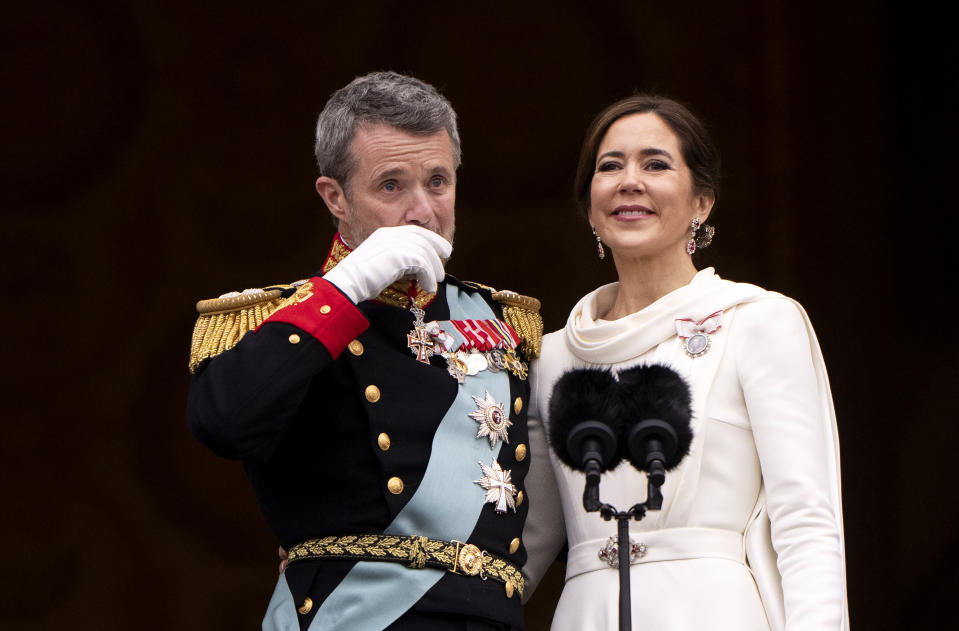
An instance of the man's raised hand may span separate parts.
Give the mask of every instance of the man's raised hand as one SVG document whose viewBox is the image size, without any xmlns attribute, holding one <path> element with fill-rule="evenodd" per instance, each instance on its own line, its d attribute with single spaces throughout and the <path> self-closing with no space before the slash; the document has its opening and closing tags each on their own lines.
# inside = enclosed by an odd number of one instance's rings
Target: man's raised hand
<svg viewBox="0 0 959 631">
<path fill-rule="evenodd" d="M 417 225 L 405 225 L 393 227 L 383 227 L 376 230 L 323 278 L 335 285 L 356 304 L 374 298 L 387 287 L 400 278 L 414 276 L 422 289 L 428 292 L 436 292 L 438 283 L 445 278 L 444 263 L 451 254 L 452 244 L 438 234 Z"/>
</svg>

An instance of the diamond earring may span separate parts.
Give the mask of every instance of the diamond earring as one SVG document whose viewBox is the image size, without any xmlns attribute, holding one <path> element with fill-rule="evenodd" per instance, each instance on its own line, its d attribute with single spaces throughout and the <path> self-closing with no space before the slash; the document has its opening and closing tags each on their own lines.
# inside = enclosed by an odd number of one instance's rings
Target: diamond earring
<svg viewBox="0 0 959 631">
<path fill-rule="evenodd" d="M 686 245 L 686 252 L 691 255 L 698 249 L 704 249 L 710 245 L 715 234 L 715 228 L 707 224 L 702 224 L 698 218 L 694 218 L 691 222 L 691 236 Z"/>
<path fill-rule="evenodd" d="M 594 227 L 591 227 L 593 235 L 596 241 L 597 245 L 597 250 L 598 256 L 601 260 L 605 259 L 605 251 L 600 237 L 596 232 Z"/>
<path fill-rule="evenodd" d="M 686 250 L 687 254 L 692 255 L 696 251 L 697 247 L 696 238 L 696 233 L 701 225 L 699 218 L 694 218 L 691 223 L 691 235 L 689 239 L 686 244 Z"/>
</svg>

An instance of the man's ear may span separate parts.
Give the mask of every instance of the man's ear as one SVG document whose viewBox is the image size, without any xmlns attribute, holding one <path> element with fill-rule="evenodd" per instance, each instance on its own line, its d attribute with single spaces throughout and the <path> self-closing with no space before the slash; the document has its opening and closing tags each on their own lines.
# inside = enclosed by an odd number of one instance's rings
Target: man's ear
<svg viewBox="0 0 959 631">
<path fill-rule="evenodd" d="M 325 176 L 321 176 L 316 180 L 315 187 L 317 192 L 323 200 L 331 213 L 337 220 L 341 222 L 346 218 L 348 203 L 347 198 L 343 189 L 335 179 Z"/>
</svg>

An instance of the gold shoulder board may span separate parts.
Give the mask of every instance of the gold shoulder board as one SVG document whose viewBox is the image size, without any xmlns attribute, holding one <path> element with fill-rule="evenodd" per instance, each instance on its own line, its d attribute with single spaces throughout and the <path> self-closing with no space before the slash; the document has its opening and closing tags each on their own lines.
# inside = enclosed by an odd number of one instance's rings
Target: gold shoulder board
<svg viewBox="0 0 959 631">
<path fill-rule="evenodd" d="M 539 357 L 543 334 L 543 321 L 539 312 L 541 304 L 538 299 L 507 290 L 497 291 L 493 290 L 492 296 L 494 300 L 502 305 L 504 319 L 511 325 L 521 339 L 519 350 L 528 362 Z"/>
<path fill-rule="evenodd" d="M 199 316 L 194 327 L 190 353 L 189 369 L 192 374 L 203 360 L 214 357 L 236 345 L 246 333 L 253 330 L 275 312 L 291 303 L 290 299 L 301 290 L 308 290 L 309 283 L 299 282 L 289 285 L 275 285 L 260 289 L 249 289 L 242 292 L 231 292 L 216 298 L 198 301 L 196 305 Z"/>
</svg>

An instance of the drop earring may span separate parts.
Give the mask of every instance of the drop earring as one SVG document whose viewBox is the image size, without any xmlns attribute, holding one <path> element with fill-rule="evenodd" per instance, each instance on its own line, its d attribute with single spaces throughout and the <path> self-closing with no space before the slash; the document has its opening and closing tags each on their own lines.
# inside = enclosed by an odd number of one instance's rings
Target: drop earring
<svg viewBox="0 0 959 631">
<path fill-rule="evenodd" d="M 698 218 L 694 218 L 691 222 L 691 229 L 692 229 L 690 238 L 686 244 L 686 250 L 687 254 L 691 255 L 695 252 L 697 248 L 696 237 L 696 233 L 700 226 L 700 221 Z"/>
<path fill-rule="evenodd" d="M 698 249 L 704 249 L 710 245 L 715 234 L 715 228 L 707 224 L 702 224 L 698 218 L 694 218 L 690 223 L 692 231 L 690 238 L 687 242 L 686 247 L 686 252 L 691 255 Z"/>
<path fill-rule="evenodd" d="M 605 259 L 605 251 L 600 237 L 596 232 L 594 227 L 591 227 L 592 233 L 595 239 L 597 244 L 597 248 L 598 258 L 601 260 Z"/>
</svg>

